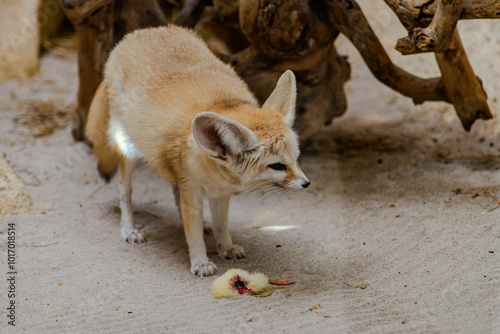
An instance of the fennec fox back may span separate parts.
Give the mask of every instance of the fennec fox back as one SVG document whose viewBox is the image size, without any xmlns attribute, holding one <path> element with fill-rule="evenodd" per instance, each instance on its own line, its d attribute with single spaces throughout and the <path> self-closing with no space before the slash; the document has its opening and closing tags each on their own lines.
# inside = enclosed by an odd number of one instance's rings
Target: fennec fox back
<svg viewBox="0 0 500 334">
<path fill-rule="evenodd" d="M 189 249 L 192 273 L 199 276 L 213 275 L 218 269 L 208 258 L 203 237 L 203 198 L 208 199 L 213 221 L 213 232 L 220 257 L 241 258 L 245 256 L 243 248 L 233 243 L 228 230 L 228 214 L 230 195 L 247 190 L 259 189 L 266 191 L 306 188 L 310 184 L 297 162 L 299 151 L 297 137 L 291 128 L 294 120 L 296 92 L 295 77 L 291 71 L 286 71 L 281 77 L 274 91 L 261 108 L 253 95 L 231 67 L 218 60 L 195 34 L 186 29 L 173 26 L 136 31 L 126 36 L 111 53 L 105 69 L 105 76 L 91 105 L 86 131 L 99 161 L 98 168 L 104 179 L 109 180 L 119 166 L 122 181 L 120 185 L 121 231 L 122 239 L 131 243 L 145 241 L 144 235 L 134 227 L 131 199 L 131 179 L 136 162 L 143 160 L 172 183 L 177 206 L 180 212 Z"/>
</svg>

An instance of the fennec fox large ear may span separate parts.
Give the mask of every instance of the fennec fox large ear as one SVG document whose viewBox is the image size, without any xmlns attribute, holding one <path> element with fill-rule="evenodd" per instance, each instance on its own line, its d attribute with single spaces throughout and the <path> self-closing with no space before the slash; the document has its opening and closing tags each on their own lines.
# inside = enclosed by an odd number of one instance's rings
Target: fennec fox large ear
<svg viewBox="0 0 500 334">
<path fill-rule="evenodd" d="M 246 154 L 258 154 L 262 148 L 262 144 L 255 134 L 251 130 L 235 121 L 214 112 L 199 112 L 193 120 L 191 125 L 192 133 L 197 144 L 201 150 L 220 163 L 224 164 L 231 156 Z"/>
<path fill-rule="evenodd" d="M 278 82 L 276 87 L 267 100 L 264 104 L 262 108 L 267 109 L 274 110 L 280 112 L 284 117 L 286 124 L 290 127 L 292 127 L 295 117 L 296 91 L 296 81 L 295 76 L 292 71 L 288 70 L 282 74 Z"/>
</svg>

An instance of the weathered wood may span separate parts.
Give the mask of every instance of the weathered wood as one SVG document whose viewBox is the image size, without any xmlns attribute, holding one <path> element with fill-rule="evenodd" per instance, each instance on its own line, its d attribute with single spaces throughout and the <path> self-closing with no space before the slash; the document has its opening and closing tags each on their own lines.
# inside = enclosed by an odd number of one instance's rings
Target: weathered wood
<svg viewBox="0 0 500 334">
<path fill-rule="evenodd" d="M 347 109 L 343 85 L 350 77 L 350 67 L 345 58 L 338 55 L 333 44 L 340 31 L 355 45 L 376 79 L 418 103 L 426 101 L 444 101 L 453 103 L 464 126 L 468 130 L 475 119 L 491 117 L 480 81 L 473 73 L 457 34 L 450 40 L 458 18 L 500 17 L 500 1 L 484 0 L 385 0 L 398 15 L 401 21 L 413 34 L 406 45 L 408 52 L 439 51 L 444 53 L 436 55 L 444 78 L 424 79 L 413 75 L 393 64 L 356 2 L 351 0 L 186 0 L 175 22 L 188 27 L 197 26 L 214 52 L 223 60 L 232 64 L 260 100 L 265 101 L 282 72 L 289 69 L 296 73 L 298 89 L 296 126 L 302 140 L 306 140 Z M 166 23 L 155 0 L 140 1 L 136 0 L 57 0 L 67 5 L 65 11 L 71 10 L 79 34 L 89 35 L 79 37 L 80 48 L 80 83 L 74 131 L 75 138 L 82 139 L 88 106 L 102 75 L 102 66 L 110 48 L 127 32 L 141 27 L 161 25 Z M 112 21 L 99 16 L 106 6 L 111 8 Z M 102 7 L 90 10 L 98 2 L 108 4 Z M 457 73 L 465 73 L 460 79 Z"/>
<path fill-rule="evenodd" d="M 402 38 L 398 40 L 395 49 L 399 51 L 404 55 L 413 54 L 423 52 L 443 52 L 447 50 L 461 13 L 462 9 L 462 0 L 438 0 L 435 14 L 429 26 L 424 28 L 418 27 L 409 29 L 409 36 Z"/>
<path fill-rule="evenodd" d="M 182 9 L 176 18 L 173 24 L 186 27 L 193 28 L 199 20 L 206 6 L 208 6 L 211 2 L 211 0 L 186 0 L 183 5 Z"/>
<path fill-rule="evenodd" d="M 268 58 L 251 47 L 231 57 L 231 62 L 237 71 L 249 86 L 261 103 L 265 101 L 274 88 L 281 74 L 287 69 L 293 70 L 297 79 L 297 111 L 295 127 L 301 138 L 301 144 L 306 144 L 308 139 L 326 126 L 330 124 L 333 118 L 342 115 L 348 106 L 343 88 L 343 84 L 350 78 L 350 67 L 345 58 L 338 55 L 332 44 L 323 49 L 305 58 L 301 61 L 278 61 L 270 62 Z"/>
<path fill-rule="evenodd" d="M 303 144 L 313 135 L 330 123 L 333 117 L 341 115 L 347 107 L 343 84 L 350 78 L 350 68 L 345 58 L 338 55 L 332 43 L 339 33 L 320 19 L 322 8 L 314 2 L 304 0 L 294 1 L 285 1 L 241 0 L 239 10 L 240 25 L 242 31 L 251 44 L 248 48 L 229 57 L 228 61 L 232 64 L 261 102 L 268 97 L 282 72 L 289 69 L 295 72 L 297 80 L 297 113 L 295 126 Z"/>
<path fill-rule="evenodd" d="M 337 61 L 335 67 L 325 59 L 339 59 L 331 45 L 339 31 L 352 41 L 377 79 L 404 95 L 411 97 L 416 104 L 426 101 L 444 101 L 453 103 L 466 129 L 470 128 L 474 118 L 487 118 L 489 113 L 480 102 L 478 111 L 464 112 L 463 101 L 459 101 L 449 93 L 455 90 L 445 85 L 443 78 L 422 79 L 407 72 L 393 64 L 355 1 L 337 0 L 307 1 L 308 0 L 281 1 L 241 0 L 239 10 L 240 28 L 252 45 L 245 50 L 229 56 L 221 55 L 222 59 L 232 63 L 260 100 L 264 100 L 272 88 L 279 75 L 279 71 L 291 69 L 296 73 L 299 90 L 297 127 L 302 138 L 307 139 L 335 116 L 341 114 L 345 107 L 345 97 L 341 86 L 349 78 L 348 64 Z M 420 48 L 446 51 L 459 16 L 462 0 L 442 0 L 432 25 L 420 31 L 422 32 L 415 41 Z M 330 104 L 333 97 L 340 102 L 336 104 Z M 467 89 L 460 87 L 460 91 L 470 93 Z M 334 73 L 345 73 L 336 77 Z M 326 89 L 327 84 L 332 90 Z"/>
<path fill-rule="evenodd" d="M 493 118 L 487 103 L 487 96 L 483 88 L 480 80 L 474 73 L 463 47 L 457 29 L 453 34 L 448 50 L 443 53 L 434 53 L 440 69 L 447 94 L 459 117 L 465 130 L 469 131 L 472 125 L 476 119 L 488 119 Z"/>
<path fill-rule="evenodd" d="M 242 0 L 238 4 L 238 0 L 214 0 L 214 6 L 206 7 L 198 26 L 204 36 L 216 35 L 217 39 L 227 43 L 228 47 L 220 49 L 219 43 L 207 43 L 219 57 L 233 66 L 261 102 L 265 101 L 274 88 L 279 77 L 288 68 L 296 73 L 298 89 L 296 127 L 303 141 L 318 131 L 331 121 L 333 117 L 342 114 L 346 108 L 346 100 L 342 84 L 349 79 L 350 68 L 345 58 L 338 55 L 333 46 L 333 42 L 339 33 L 325 25 L 320 19 L 315 7 L 308 1 L 278 1 Z"/>
<path fill-rule="evenodd" d="M 345 95 L 343 86 L 350 78 L 350 66 L 345 57 L 340 56 L 334 47 L 331 47 L 325 58 L 326 62 L 311 70 L 301 71 L 297 71 L 296 74 L 299 84 L 297 116 L 296 128 L 301 137 L 301 144 L 304 146 L 308 145 L 308 139 L 332 122 L 333 118 L 342 115 L 347 108 L 347 100 Z"/>
<path fill-rule="evenodd" d="M 230 55 L 242 51 L 250 45 L 249 41 L 244 36 L 239 23 L 239 0 L 212 0 L 214 6 L 207 6 L 204 11 L 196 27 L 197 30 L 207 43 L 214 53 L 218 53 L 219 55 L 227 58 Z"/>
<path fill-rule="evenodd" d="M 460 19 L 500 19 L 500 1 L 496 0 L 464 0 L 461 14 Z"/>
<path fill-rule="evenodd" d="M 77 26 L 83 23 L 84 20 L 89 17 L 92 13 L 105 6 L 112 4 L 116 0 L 58 0 L 59 3 L 65 14 L 72 23 L 73 25 Z"/>
<path fill-rule="evenodd" d="M 72 113 L 72 134 L 74 139 L 78 141 L 85 140 L 84 130 L 91 101 L 98 86 L 102 79 L 103 66 L 105 62 L 113 44 L 113 14 L 114 10 L 112 4 L 107 4 L 99 9 L 90 16 L 85 19 L 81 24 L 75 26 L 77 35 L 78 53 L 78 66 L 79 84 L 75 108 Z"/>
<path fill-rule="evenodd" d="M 412 54 L 424 52 L 434 52 L 441 72 L 446 94 L 449 100 L 454 106 L 458 116 L 465 130 L 469 130 L 476 119 L 487 119 L 492 118 L 486 99 L 486 94 L 482 86 L 481 81 L 474 73 L 460 40 L 456 25 L 458 19 L 485 17 L 500 17 L 500 1 L 447 0 L 413 1 L 402 1 L 384 0 L 393 9 L 409 32 L 409 36 L 398 40 L 396 49 L 404 54 Z M 422 27 L 425 23 L 429 26 Z"/>
<path fill-rule="evenodd" d="M 326 25 L 319 17 L 314 3 L 307 0 L 284 1 L 280 0 L 265 1 L 261 0 L 240 0 L 239 17 L 241 28 L 245 36 L 255 48 L 269 57 L 276 57 L 280 59 L 300 59 L 321 49 L 332 42 L 337 32 Z"/>
<path fill-rule="evenodd" d="M 384 0 L 387 4 L 396 14 L 404 26 L 408 28 L 419 27 L 425 27 L 429 25 L 434 15 L 437 8 L 437 4 L 438 0 Z M 477 19 L 500 18 L 500 1 L 496 0 L 462 0 L 462 9 L 459 17 L 461 20 L 466 19 Z"/>
<path fill-rule="evenodd" d="M 445 92 L 443 81 L 439 78 L 423 79 L 415 76 L 407 72 L 393 64 L 382 45 L 370 26 L 359 6 L 355 1 L 339 0 L 326 0 L 324 11 L 325 18 L 332 27 L 345 35 L 354 45 L 360 53 L 368 67 L 377 79 L 398 92 L 413 99 L 416 104 L 426 101 L 443 101 L 450 102 Z"/>
</svg>

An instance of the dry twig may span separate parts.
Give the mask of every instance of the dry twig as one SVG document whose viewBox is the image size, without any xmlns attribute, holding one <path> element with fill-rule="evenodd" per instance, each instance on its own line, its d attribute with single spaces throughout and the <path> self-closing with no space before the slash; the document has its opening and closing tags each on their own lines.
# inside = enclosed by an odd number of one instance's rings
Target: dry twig
<svg viewBox="0 0 500 334">
<path fill-rule="evenodd" d="M 47 244 L 33 244 L 27 246 L 29 247 L 45 247 L 53 245 L 58 243 L 58 241 L 55 242 L 54 242 Z"/>
<path fill-rule="evenodd" d="M 87 200 L 91 199 L 95 194 L 103 188 L 106 184 L 103 184 L 100 186 L 91 193 L 87 198 Z"/>
<path fill-rule="evenodd" d="M 467 191 L 465 192 L 460 189 L 453 190 L 451 191 L 458 195 L 465 194 L 471 194 L 476 195 L 480 192 L 483 192 L 488 193 L 492 196 L 494 197 L 497 202 L 495 206 L 487 211 L 488 212 L 490 212 L 494 210 L 500 206 L 500 201 L 496 194 L 494 192 L 487 188 L 482 188 L 482 189 L 471 191 Z"/>
</svg>

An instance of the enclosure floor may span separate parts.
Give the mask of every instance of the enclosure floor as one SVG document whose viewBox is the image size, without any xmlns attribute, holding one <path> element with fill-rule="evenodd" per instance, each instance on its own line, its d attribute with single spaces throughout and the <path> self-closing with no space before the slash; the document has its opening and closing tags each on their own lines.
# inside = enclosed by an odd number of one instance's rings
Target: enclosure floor
<svg viewBox="0 0 500 334">
<path fill-rule="evenodd" d="M 120 241 L 117 178 L 105 186 L 97 174 L 95 157 L 85 144 L 72 142 L 69 126 L 50 135 L 35 139 L 26 127 L 14 121 L 30 103 L 43 100 L 67 109 L 74 100 L 77 86 L 77 69 L 75 60 L 45 55 L 38 75 L 26 82 L 8 82 L 0 85 L 0 152 L 24 181 L 39 211 L 2 220 L 0 237 L 1 271 L 7 272 L 7 223 L 16 223 L 17 271 L 16 328 L 8 327 L 5 314 L 8 301 L 5 280 L 0 285 L 0 333 L 5 329 L 28 333 L 406 333 L 500 333 L 500 208 L 489 212 L 498 202 L 484 187 L 500 196 L 500 120 L 478 121 L 469 134 L 463 131 L 452 107 L 443 103 L 428 103 L 418 106 L 377 82 L 368 71 L 357 53 L 344 38 L 335 42 L 339 52 L 349 56 L 353 78 L 345 85 L 350 109 L 315 139 L 316 152 L 303 152 L 301 163 L 312 184 L 306 191 L 290 193 L 278 198 L 252 196 L 232 198 L 229 220 L 233 240 L 246 249 L 246 260 L 223 260 L 217 257 L 211 235 L 206 236 L 209 255 L 222 273 L 233 267 L 266 273 L 270 278 L 288 278 L 297 282 L 263 299 L 250 296 L 214 300 L 209 290 L 214 278 L 197 278 L 190 274 L 187 247 L 169 184 L 146 167 L 136 172 L 134 180 L 135 219 L 147 236 L 147 243 L 131 245 Z M 500 34 L 500 21 L 459 22 L 461 36 L 476 74 L 482 78 L 494 117 L 500 116 Z M 427 77 L 439 75 L 432 55 L 401 57 L 391 51 L 397 39 L 406 33 L 383 4 L 360 3 L 394 61 L 408 71 Z M 265 228 L 277 225 L 287 227 L 283 229 Z M 212 221 L 205 209 L 206 222 Z"/>
</svg>

